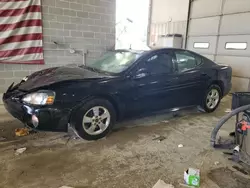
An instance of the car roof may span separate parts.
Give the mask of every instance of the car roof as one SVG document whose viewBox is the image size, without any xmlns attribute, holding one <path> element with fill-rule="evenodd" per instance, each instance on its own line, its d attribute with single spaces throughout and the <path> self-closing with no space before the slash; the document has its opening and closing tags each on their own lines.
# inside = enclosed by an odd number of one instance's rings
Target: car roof
<svg viewBox="0 0 250 188">
<path fill-rule="evenodd" d="M 169 48 L 154 48 L 147 50 L 140 50 L 126 49 L 118 49 L 114 51 L 119 52 L 128 52 L 135 53 L 139 53 L 150 52 L 148 53 L 152 52 L 155 52 L 165 50 L 185 50 L 187 49 L 177 48 L 173 48 L 167 47 Z"/>
<path fill-rule="evenodd" d="M 126 49 L 116 49 L 118 50 L 114 50 L 114 52 L 125 52 L 138 53 L 138 54 L 149 51 L 151 50 L 140 50 Z"/>
</svg>

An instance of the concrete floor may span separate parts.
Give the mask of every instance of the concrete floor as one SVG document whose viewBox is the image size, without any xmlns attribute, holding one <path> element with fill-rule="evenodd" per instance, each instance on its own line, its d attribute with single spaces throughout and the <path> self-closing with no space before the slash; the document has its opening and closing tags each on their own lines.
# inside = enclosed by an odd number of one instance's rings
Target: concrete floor
<svg viewBox="0 0 250 188">
<path fill-rule="evenodd" d="M 210 147 L 209 143 L 211 131 L 221 117 L 226 114 L 225 110 L 230 107 L 230 97 L 226 97 L 222 102 L 218 110 L 211 114 L 201 113 L 194 109 L 186 110 L 180 112 L 180 117 L 173 118 L 170 113 L 164 113 L 153 115 L 149 117 L 130 120 L 119 124 L 119 128 L 106 138 L 98 141 L 90 142 L 79 140 L 69 140 L 63 136 L 66 134 L 50 133 L 39 133 L 19 138 L 14 137 L 14 129 L 23 125 L 16 120 L 13 120 L 0 106 L 0 135 L 8 139 L 0 143 L 0 187 L 9 188 L 32 188 L 36 187 L 43 188 L 56 188 L 65 185 L 82 188 L 87 187 L 128 188 L 150 188 L 160 179 L 172 184 L 176 187 L 180 187 L 179 183 L 183 183 L 183 171 L 189 167 L 199 168 L 201 171 L 201 187 L 207 188 L 218 187 L 208 176 L 210 170 L 233 165 L 222 155 L 222 151 L 217 151 Z M 227 135 L 233 128 L 233 119 L 224 126 L 220 134 Z M 14 156 L 14 149 L 27 146 L 27 150 L 22 154 L 18 156 Z M 158 136 L 163 136 L 167 138 L 160 142 L 152 139 Z M 178 148 L 178 144 L 183 144 L 184 148 Z M 215 164 L 218 160 L 219 164 Z"/>
</svg>

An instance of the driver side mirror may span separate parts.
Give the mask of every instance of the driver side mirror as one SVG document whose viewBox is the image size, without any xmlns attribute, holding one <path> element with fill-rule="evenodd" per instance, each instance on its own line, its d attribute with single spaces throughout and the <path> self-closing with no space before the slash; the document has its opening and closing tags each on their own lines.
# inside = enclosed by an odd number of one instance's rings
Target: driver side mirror
<svg viewBox="0 0 250 188">
<path fill-rule="evenodd" d="M 133 75 L 133 79 L 140 79 L 145 77 L 149 75 L 148 71 L 144 68 L 140 68 L 142 69 L 139 69 L 136 71 L 134 77 Z"/>
</svg>

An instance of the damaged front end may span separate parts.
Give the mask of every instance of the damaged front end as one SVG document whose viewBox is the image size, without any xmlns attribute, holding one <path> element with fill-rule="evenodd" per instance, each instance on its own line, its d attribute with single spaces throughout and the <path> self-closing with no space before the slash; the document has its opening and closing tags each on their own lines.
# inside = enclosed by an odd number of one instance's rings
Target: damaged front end
<svg viewBox="0 0 250 188">
<path fill-rule="evenodd" d="M 12 84 L 3 95 L 3 102 L 6 109 L 13 117 L 19 120 L 29 127 L 36 130 L 49 131 L 66 132 L 68 128 L 67 127 L 71 110 L 62 108 L 54 103 L 52 97 L 54 92 L 50 91 L 39 90 L 33 92 L 22 90 L 21 91 L 20 87 L 26 80 L 23 79 L 20 83 L 16 84 L 17 85 Z M 37 94 L 37 96 L 33 95 Z"/>
</svg>

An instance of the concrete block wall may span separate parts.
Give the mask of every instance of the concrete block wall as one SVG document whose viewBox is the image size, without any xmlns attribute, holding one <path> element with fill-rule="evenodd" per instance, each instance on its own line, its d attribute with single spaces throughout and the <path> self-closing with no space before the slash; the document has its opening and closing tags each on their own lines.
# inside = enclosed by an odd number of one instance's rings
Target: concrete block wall
<svg viewBox="0 0 250 188">
<path fill-rule="evenodd" d="M 113 46 L 115 45 L 115 26 L 116 0 L 42 0 L 43 33 L 44 36 L 43 40 L 44 44 L 44 53 L 45 65 L 4 64 L 0 64 L 0 94 L 3 93 L 12 82 L 19 82 L 24 77 L 36 71 L 50 67 L 67 65 L 68 64 L 83 64 L 83 51 L 89 51 L 86 55 L 86 62 L 88 63 L 95 59 Z M 68 48 L 74 48 L 80 55 L 70 53 Z M 54 45 L 54 41 L 60 44 L 62 45 Z"/>
</svg>

